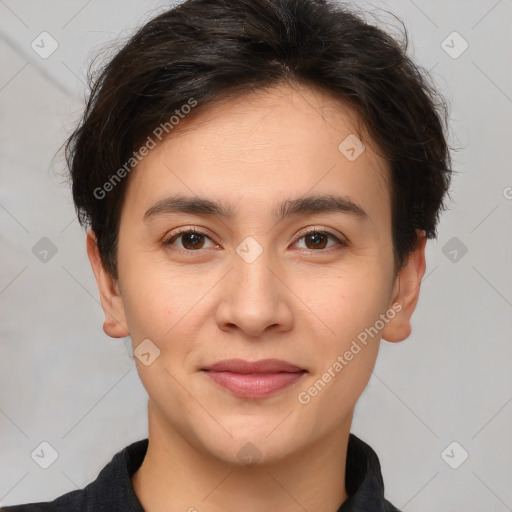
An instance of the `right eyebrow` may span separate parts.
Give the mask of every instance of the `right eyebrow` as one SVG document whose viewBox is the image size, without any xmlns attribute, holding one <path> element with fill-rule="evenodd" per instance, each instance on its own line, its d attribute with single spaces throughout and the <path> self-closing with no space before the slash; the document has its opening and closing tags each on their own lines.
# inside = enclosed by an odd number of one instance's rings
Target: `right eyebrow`
<svg viewBox="0 0 512 512">
<path fill-rule="evenodd" d="M 156 216 L 169 213 L 180 212 L 204 215 L 216 215 L 230 220 L 233 216 L 231 208 L 205 198 L 176 195 L 177 196 L 168 197 L 158 201 L 145 212 L 143 220 L 145 222 Z"/>
</svg>

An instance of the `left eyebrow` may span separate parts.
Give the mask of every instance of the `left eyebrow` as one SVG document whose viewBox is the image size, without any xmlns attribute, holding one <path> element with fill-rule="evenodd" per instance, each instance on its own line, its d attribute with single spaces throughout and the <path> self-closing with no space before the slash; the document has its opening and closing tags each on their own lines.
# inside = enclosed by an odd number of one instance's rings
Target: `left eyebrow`
<svg viewBox="0 0 512 512">
<path fill-rule="evenodd" d="M 274 215 L 277 222 L 288 216 L 296 214 L 321 213 L 344 213 L 353 215 L 367 221 L 370 218 L 364 209 L 355 203 L 352 199 L 347 196 L 321 195 L 314 195 L 284 201 L 278 206 Z"/>
<path fill-rule="evenodd" d="M 342 213 L 354 215 L 362 220 L 368 220 L 369 216 L 364 209 L 347 196 L 328 195 L 314 195 L 285 200 L 278 205 L 274 212 L 275 221 L 279 221 L 288 216 L 315 213 Z M 179 212 L 189 213 L 201 215 L 216 215 L 229 220 L 233 218 L 234 214 L 231 205 L 225 205 L 205 198 L 190 196 L 175 195 L 158 201 L 145 212 L 143 219 L 145 223 L 155 216 Z"/>
</svg>

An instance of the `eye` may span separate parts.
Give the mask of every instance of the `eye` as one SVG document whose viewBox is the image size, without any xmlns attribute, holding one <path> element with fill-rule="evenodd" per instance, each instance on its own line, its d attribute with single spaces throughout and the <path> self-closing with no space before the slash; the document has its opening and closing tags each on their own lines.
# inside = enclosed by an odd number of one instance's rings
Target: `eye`
<svg viewBox="0 0 512 512">
<path fill-rule="evenodd" d="M 329 249 L 333 246 L 327 246 L 329 238 L 337 242 L 341 246 L 345 246 L 349 244 L 344 240 L 342 240 L 333 234 L 326 231 L 320 231 L 316 229 L 310 229 L 298 239 L 297 243 L 304 238 L 306 249 L 311 250 L 316 250 Z"/>
<path fill-rule="evenodd" d="M 171 233 L 167 239 L 162 242 L 165 246 L 170 245 L 174 245 L 177 240 L 181 241 L 179 248 L 191 252 L 206 248 L 205 245 L 205 240 L 210 240 L 212 244 L 211 247 L 219 248 L 219 244 L 214 244 L 210 237 L 204 233 L 195 230 L 195 228 L 187 228 Z M 304 239 L 305 243 L 305 249 L 315 251 L 326 249 L 330 249 L 334 245 L 346 246 L 348 243 L 330 232 L 314 229 L 310 229 L 297 240 L 296 245 L 300 240 Z M 329 245 L 329 239 L 333 240 L 336 243 Z"/>
<path fill-rule="evenodd" d="M 212 240 L 205 233 L 199 232 L 194 229 L 186 228 L 188 229 L 183 229 L 177 232 L 171 233 L 170 237 L 163 241 L 163 245 L 173 245 L 176 240 L 181 239 L 181 249 L 190 251 L 194 251 L 205 248 L 205 239 Z M 218 247 L 218 245 L 214 245 L 212 241 L 213 247 Z"/>
</svg>

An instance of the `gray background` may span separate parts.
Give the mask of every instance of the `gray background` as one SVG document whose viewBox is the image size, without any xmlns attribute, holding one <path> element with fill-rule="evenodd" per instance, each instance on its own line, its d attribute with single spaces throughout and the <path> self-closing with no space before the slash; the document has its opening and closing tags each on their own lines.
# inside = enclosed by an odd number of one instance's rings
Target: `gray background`
<svg viewBox="0 0 512 512">
<path fill-rule="evenodd" d="M 511 370 L 512 280 L 510 257 L 512 246 L 512 175 L 510 165 L 512 90 L 511 0 L 426 2 L 418 1 L 371 2 L 402 17 L 411 34 L 410 54 L 431 73 L 451 107 L 451 143 L 463 148 L 454 156 L 453 201 L 441 221 L 438 240 L 428 242 L 427 269 L 410 339 L 394 345 L 383 341 L 375 372 L 356 409 L 352 431 L 373 446 L 381 460 L 388 499 L 405 511 L 512 511 L 512 374 Z M 0 376 L 0 505 L 51 499 L 89 483 L 118 450 L 131 442 L 147 436 L 146 395 L 135 370 L 128 339 L 114 340 L 104 335 L 97 291 L 85 250 L 85 235 L 75 219 L 70 193 L 58 174 L 65 167 L 61 157 L 53 157 L 79 117 L 86 91 L 83 77 L 92 51 L 118 35 L 127 35 L 165 3 L 152 1 L 28 1 L 0 0 L 0 176 L 1 263 L 0 272 L 1 334 Z M 43 60 L 30 46 L 42 31 L 48 31 L 60 46 L 51 56 Z M 45 471 L 30 456 L 43 440 L 53 445 L 59 456 Z M 455 30 L 469 43 L 469 49 L 454 59 L 441 44 Z M 50 239 L 58 251 L 44 262 L 33 248 L 44 236 Z M 453 53 L 461 50 L 462 39 L 447 39 Z M 461 462 L 464 449 L 470 456 L 456 469 L 449 467 Z M 380 14 L 381 19 L 395 24 L 391 16 Z M 454 440 L 459 444 L 444 451 Z"/>
</svg>

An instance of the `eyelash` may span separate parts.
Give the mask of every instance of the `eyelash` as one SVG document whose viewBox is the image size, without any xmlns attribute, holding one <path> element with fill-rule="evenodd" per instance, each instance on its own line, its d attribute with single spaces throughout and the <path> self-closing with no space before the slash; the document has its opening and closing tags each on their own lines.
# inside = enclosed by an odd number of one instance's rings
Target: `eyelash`
<svg viewBox="0 0 512 512">
<path fill-rule="evenodd" d="M 170 234 L 162 243 L 165 246 L 172 245 L 181 235 L 192 234 L 203 236 L 211 240 L 211 238 L 207 234 L 200 231 L 196 231 L 195 228 L 185 228 Z M 344 239 L 341 239 L 335 235 L 327 231 L 324 231 L 312 228 L 301 235 L 294 243 L 296 243 L 300 240 L 308 236 L 315 234 L 325 235 L 335 240 L 341 246 L 348 246 L 348 242 Z M 318 252 L 331 252 L 334 248 L 332 247 L 324 249 L 303 249 L 311 253 Z M 192 253 L 201 251 L 201 249 L 196 250 L 180 249 L 183 252 Z"/>
</svg>

